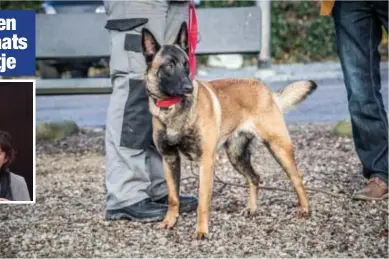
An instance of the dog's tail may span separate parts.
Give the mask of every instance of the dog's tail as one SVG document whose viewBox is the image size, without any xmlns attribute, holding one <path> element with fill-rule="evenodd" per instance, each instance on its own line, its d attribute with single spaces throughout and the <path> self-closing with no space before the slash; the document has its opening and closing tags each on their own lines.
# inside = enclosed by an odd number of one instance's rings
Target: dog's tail
<svg viewBox="0 0 389 259">
<path fill-rule="evenodd" d="M 300 81 L 294 82 L 286 86 L 273 94 L 273 98 L 279 107 L 282 112 L 284 112 L 294 107 L 301 102 L 317 88 L 317 84 L 313 81 Z"/>
</svg>

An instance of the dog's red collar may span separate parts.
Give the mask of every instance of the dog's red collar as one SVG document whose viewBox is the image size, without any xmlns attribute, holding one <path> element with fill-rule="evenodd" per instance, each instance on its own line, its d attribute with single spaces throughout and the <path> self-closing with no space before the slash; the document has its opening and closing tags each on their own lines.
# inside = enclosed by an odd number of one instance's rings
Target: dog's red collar
<svg viewBox="0 0 389 259">
<path fill-rule="evenodd" d="M 172 97 L 170 98 L 161 100 L 157 100 L 156 102 L 156 106 L 162 108 L 167 108 L 178 103 L 179 102 L 184 98 L 180 97 Z"/>
</svg>

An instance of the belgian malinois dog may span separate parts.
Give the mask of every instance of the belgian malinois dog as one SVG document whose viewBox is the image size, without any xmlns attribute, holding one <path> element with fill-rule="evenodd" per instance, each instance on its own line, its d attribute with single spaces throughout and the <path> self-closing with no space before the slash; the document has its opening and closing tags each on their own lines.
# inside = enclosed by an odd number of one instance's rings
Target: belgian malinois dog
<svg viewBox="0 0 389 259">
<path fill-rule="evenodd" d="M 213 188 L 213 178 L 216 154 L 220 147 L 225 146 L 229 160 L 238 173 L 242 174 L 247 180 L 249 188 L 249 195 L 248 206 L 243 213 L 250 214 L 255 213 L 258 190 L 260 178 L 253 169 L 250 159 L 251 154 L 248 148 L 250 142 L 256 138 L 260 140 L 265 144 L 291 180 L 299 202 L 299 215 L 308 216 L 308 201 L 302 180 L 302 175 L 298 170 L 295 162 L 293 145 L 283 116 L 283 112 L 301 102 L 316 89 L 316 84 L 311 81 L 299 81 L 291 84 L 276 92 L 272 92 L 261 82 L 255 79 L 227 79 L 203 82 L 190 79 L 190 73 L 188 63 L 188 31 L 185 21 L 181 26 L 176 39 L 172 44 L 160 45 L 150 31 L 145 28 L 142 31 L 142 46 L 147 68 L 145 74 L 146 91 L 149 97 L 149 108 L 153 118 L 153 139 L 156 146 L 163 158 L 163 166 L 168 188 L 168 211 L 163 221 L 158 226 L 162 228 L 173 228 L 177 221 L 179 214 L 180 166 L 180 156 L 184 155 L 188 160 L 199 162 L 199 204 L 197 210 L 197 227 L 194 237 L 198 239 L 208 237 L 208 230 L 210 205 Z"/>
</svg>

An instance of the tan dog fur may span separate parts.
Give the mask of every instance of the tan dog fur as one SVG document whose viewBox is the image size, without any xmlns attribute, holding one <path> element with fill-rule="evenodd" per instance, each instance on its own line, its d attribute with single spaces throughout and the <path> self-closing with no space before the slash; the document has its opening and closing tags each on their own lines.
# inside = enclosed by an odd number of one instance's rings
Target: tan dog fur
<svg viewBox="0 0 389 259">
<path fill-rule="evenodd" d="M 317 87 L 313 81 L 302 81 L 296 82 L 274 93 L 261 82 L 255 79 L 226 79 L 207 82 L 193 81 L 193 93 L 185 96 L 185 102 L 178 103 L 166 109 L 162 109 L 156 106 L 155 101 L 167 97 L 160 89 L 160 82 L 158 70 L 166 61 L 163 45 L 155 55 L 145 76 L 146 85 L 150 98 L 149 105 L 153 118 L 153 138 L 155 144 L 162 154 L 165 175 L 168 187 L 169 201 L 169 207 L 166 217 L 158 226 L 164 228 L 171 228 L 175 225 L 179 215 L 179 203 L 180 155 L 185 155 L 188 159 L 199 162 L 199 204 L 197 210 L 197 227 L 194 237 L 199 238 L 207 237 L 209 232 L 209 214 L 212 192 L 216 153 L 220 147 L 225 146 L 231 163 L 238 172 L 246 177 L 249 187 L 249 199 L 245 214 L 251 214 L 255 212 L 259 181 L 259 177 L 254 171 L 249 160 L 250 152 L 247 148 L 248 144 L 255 138 L 263 142 L 285 171 L 295 189 L 300 206 L 299 212 L 303 215 L 308 215 L 308 201 L 302 180 L 302 175 L 296 167 L 293 145 L 283 115 L 284 111 L 295 106 L 302 101 Z M 145 34 L 143 39 L 147 45 L 153 47 L 154 42 L 148 42 L 149 35 Z"/>
</svg>

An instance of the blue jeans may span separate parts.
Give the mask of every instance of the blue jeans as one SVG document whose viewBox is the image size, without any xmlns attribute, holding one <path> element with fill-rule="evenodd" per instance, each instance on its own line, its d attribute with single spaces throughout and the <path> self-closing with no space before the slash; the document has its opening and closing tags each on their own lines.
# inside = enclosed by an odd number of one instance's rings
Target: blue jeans
<svg viewBox="0 0 389 259">
<path fill-rule="evenodd" d="M 379 2 L 375 1 L 336 1 L 332 14 L 334 20 L 336 32 L 337 49 L 341 64 L 344 76 L 344 82 L 347 90 L 348 104 L 350 114 L 355 147 L 357 153 L 362 163 L 364 177 L 369 178 L 376 176 L 387 182 L 388 180 L 388 119 L 380 91 L 381 87 L 380 68 L 380 56 L 378 49 L 382 35 L 382 24 L 388 31 L 388 1 Z"/>
</svg>

